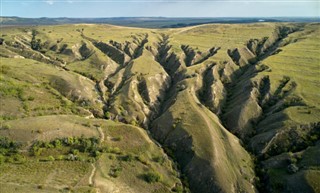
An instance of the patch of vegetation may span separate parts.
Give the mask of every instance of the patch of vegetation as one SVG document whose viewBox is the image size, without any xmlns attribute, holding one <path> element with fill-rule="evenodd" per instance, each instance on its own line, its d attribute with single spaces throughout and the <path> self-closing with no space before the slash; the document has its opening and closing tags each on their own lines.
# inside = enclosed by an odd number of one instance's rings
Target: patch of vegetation
<svg viewBox="0 0 320 193">
<path fill-rule="evenodd" d="M 36 35 L 39 33 L 35 30 L 32 30 L 32 39 L 30 43 L 31 45 L 31 47 L 33 50 L 40 51 L 42 47 L 41 39 L 36 39 Z"/>
<path fill-rule="evenodd" d="M 45 151 L 52 150 L 60 150 L 60 152 L 66 152 L 64 153 L 68 155 L 64 158 L 67 160 L 73 161 L 78 160 L 82 160 L 82 159 L 79 154 L 80 152 L 85 154 L 93 158 L 98 158 L 104 150 L 107 147 L 99 147 L 99 142 L 98 138 L 93 137 L 89 138 L 86 138 L 83 136 L 79 137 L 69 137 L 60 139 L 56 139 L 50 142 L 38 141 L 35 142 L 30 149 L 31 156 L 32 155 L 37 157 L 42 155 Z"/>
<path fill-rule="evenodd" d="M 154 158 L 153 156 L 153 161 L 158 162 L 156 163 L 163 164 L 165 162 L 165 158 L 162 156 L 155 156 Z"/>
<path fill-rule="evenodd" d="M 136 158 L 136 157 L 133 153 L 129 153 L 123 157 L 122 160 L 125 161 L 130 162 L 135 160 Z"/>
<path fill-rule="evenodd" d="M 18 151 L 21 147 L 23 145 L 17 142 L 13 141 L 6 137 L 0 137 L 0 149 L 1 147 L 0 151 L 2 155 L 10 155 L 18 153 Z"/>
<path fill-rule="evenodd" d="M 143 175 L 145 181 L 149 183 L 154 183 L 159 182 L 162 178 L 162 177 L 158 172 L 152 171 L 150 171 L 144 174 Z"/>
<path fill-rule="evenodd" d="M 122 171 L 122 167 L 119 165 L 113 165 L 110 169 L 109 174 L 110 176 L 116 178 L 120 176 L 118 175 L 120 175 Z"/>
<path fill-rule="evenodd" d="M 320 123 L 309 123 L 311 124 L 294 126 L 288 129 L 288 134 L 282 137 L 274 143 L 272 145 L 268 151 L 268 155 L 271 156 L 278 155 L 285 152 L 297 152 L 305 149 L 310 146 L 314 146 L 316 142 L 320 139 Z M 292 162 L 293 165 L 297 162 Z M 296 158 L 292 158 L 293 160 Z"/>
<path fill-rule="evenodd" d="M 0 92 L 1 96 L 10 96 L 19 98 L 21 101 L 25 101 L 26 100 L 24 96 L 24 86 L 22 85 L 18 85 L 9 80 L 3 79 L 5 78 L 0 78 Z"/>
<path fill-rule="evenodd" d="M 25 161 L 25 157 L 24 156 L 20 154 L 20 149 L 21 151 L 22 144 L 15 141 L 8 139 L 10 138 L 0 136 L 0 164 L 5 162 L 14 163 L 20 163 Z"/>
</svg>

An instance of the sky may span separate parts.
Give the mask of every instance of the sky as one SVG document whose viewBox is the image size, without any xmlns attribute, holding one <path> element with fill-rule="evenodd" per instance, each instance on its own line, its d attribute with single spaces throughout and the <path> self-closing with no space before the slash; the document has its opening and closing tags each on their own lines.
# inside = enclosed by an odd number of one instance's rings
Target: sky
<svg viewBox="0 0 320 193">
<path fill-rule="evenodd" d="M 0 0 L 1 10 L 0 8 L 1 16 L 14 16 L 35 18 L 36 17 L 75 17 L 79 18 L 92 17 L 143 17 L 196 17 L 320 17 L 320 0 Z"/>
</svg>

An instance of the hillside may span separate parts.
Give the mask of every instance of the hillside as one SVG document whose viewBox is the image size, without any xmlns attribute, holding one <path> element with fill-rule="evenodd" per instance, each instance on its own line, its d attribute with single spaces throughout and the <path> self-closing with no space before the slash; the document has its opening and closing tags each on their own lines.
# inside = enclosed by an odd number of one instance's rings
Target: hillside
<svg viewBox="0 0 320 193">
<path fill-rule="evenodd" d="M 185 192 L 201 193 L 222 192 L 320 192 L 320 103 L 319 99 L 320 71 L 320 23 L 253 23 L 249 24 L 207 24 L 181 28 L 159 29 L 136 28 L 93 24 L 74 24 L 70 25 L 3 27 L 1 31 L 0 51 L 1 67 L 0 92 L 1 101 L 0 116 L 0 180 L 1 188 L 6 192 Z"/>
</svg>

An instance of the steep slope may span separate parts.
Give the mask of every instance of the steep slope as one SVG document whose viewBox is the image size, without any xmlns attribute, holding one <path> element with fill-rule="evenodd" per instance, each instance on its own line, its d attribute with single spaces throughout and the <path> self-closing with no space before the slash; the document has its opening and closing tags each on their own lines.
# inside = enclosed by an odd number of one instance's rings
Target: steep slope
<svg viewBox="0 0 320 193">
<path fill-rule="evenodd" d="M 169 62 L 173 52 L 170 50 L 169 39 L 163 36 L 159 45 L 158 52 L 164 50 L 160 55 L 167 57 L 159 61 L 162 66 L 166 69 L 170 69 L 169 73 L 172 81 L 166 95 L 167 100 L 163 102 L 160 110 L 159 117 L 153 121 L 150 130 L 153 135 L 178 162 L 183 172 L 189 179 L 190 187 L 193 192 L 210 192 L 214 191 L 221 192 L 237 192 L 241 190 L 251 192 L 255 191 L 252 185 L 254 175 L 250 156 L 241 146 L 238 140 L 221 125 L 218 117 L 201 105 L 197 97 L 197 93 L 203 83 L 200 72 L 207 68 L 206 64 L 210 62 L 210 57 L 208 57 L 195 68 L 187 68 L 194 65 L 187 65 L 180 61 L 175 73 L 167 66 L 172 65 L 176 66 L 175 62 Z M 240 156 L 234 157 L 231 152 L 237 152 Z M 194 123 L 198 123 L 196 127 Z M 152 50 L 157 49 L 148 48 Z"/>
<path fill-rule="evenodd" d="M 180 165 L 183 171 L 188 177 L 190 181 L 190 187 L 193 192 L 237 192 L 241 190 L 248 192 L 255 192 L 251 185 L 253 178 L 252 163 L 249 155 L 241 146 L 238 140 L 223 127 L 219 122 L 218 118 L 199 103 L 195 96 L 195 91 L 191 88 L 187 88 L 179 93 L 172 100 L 172 104 L 159 118 L 154 121 L 151 131 L 154 137 L 160 141 L 164 146 L 172 151 L 173 155 Z M 233 156 L 237 153 L 237 157 Z"/>
</svg>

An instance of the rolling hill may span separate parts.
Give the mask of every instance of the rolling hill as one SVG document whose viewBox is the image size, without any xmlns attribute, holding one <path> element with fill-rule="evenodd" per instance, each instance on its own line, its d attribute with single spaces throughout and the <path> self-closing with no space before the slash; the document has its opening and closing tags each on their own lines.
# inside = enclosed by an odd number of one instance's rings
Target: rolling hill
<svg viewBox="0 0 320 193">
<path fill-rule="evenodd" d="M 320 192 L 320 90 L 320 23 L 263 23 L 239 24 L 208 24 L 176 28 L 156 29 L 118 26 L 102 24 L 76 24 L 33 26 L 8 26 L 1 29 L 0 54 L 1 64 L 0 95 L 1 99 L 0 118 L 0 186 L 6 192 L 188 192 L 201 193 L 224 192 Z"/>
</svg>

